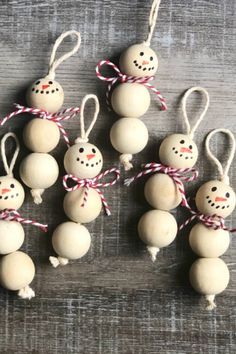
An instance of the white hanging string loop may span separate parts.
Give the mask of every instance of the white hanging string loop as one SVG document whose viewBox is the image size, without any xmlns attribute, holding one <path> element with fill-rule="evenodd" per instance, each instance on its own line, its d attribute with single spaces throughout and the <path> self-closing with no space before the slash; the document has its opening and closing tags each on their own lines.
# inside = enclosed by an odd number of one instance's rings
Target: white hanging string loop
<svg viewBox="0 0 236 354">
<path fill-rule="evenodd" d="M 19 141 L 17 137 L 14 133 L 10 132 L 6 134 L 5 134 L 2 139 L 1 142 L 1 154 L 4 167 L 5 171 L 7 175 L 13 177 L 13 170 L 20 150 L 20 146 Z M 6 155 L 6 142 L 9 137 L 12 137 L 15 141 L 16 147 L 12 158 L 9 165 L 8 163 Z"/>
<path fill-rule="evenodd" d="M 158 13 L 159 8 L 161 1 L 162 0 L 153 0 L 153 1 L 149 17 L 149 32 L 147 38 L 143 43 L 148 46 L 150 46 L 151 41 L 154 31 L 154 29 L 156 24 Z"/>
<path fill-rule="evenodd" d="M 93 128 L 97 120 L 97 119 L 100 109 L 99 101 L 96 95 L 92 94 L 88 94 L 83 98 L 80 109 L 80 122 L 81 128 L 80 137 L 78 137 L 75 141 L 75 143 L 86 142 L 90 141 L 89 140 L 89 135 Z M 93 117 L 93 118 L 87 130 L 85 130 L 84 116 L 84 112 L 85 106 L 87 102 L 90 99 L 94 99 L 95 109 Z"/>
<path fill-rule="evenodd" d="M 81 43 L 81 38 L 80 33 L 74 30 L 72 30 L 63 33 L 59 36 L 54 45 L 53 48 L 49 64 L 49 71 L 47 77 L 51 79 L 55 79 L 55 72 L 59 65 L 70 57 L 78 51 Z M 66 37 L 73 36 L 71 35 L 76 35 L 77 37 L 77 42 L 72 50 L 66 53 L 57 59 L 55 59 L 56 53 L 58 49 L 58 48 Z"/>
<path fill-rule="evenodd" d="M 210 100 L 209 97 L 207 90 L 201 87 L 193 87 L 188 90 L 185 93 L 182 100 L 182 110 L 184 122 L 185 122 L 187 135 L 192 139 L 193 139 L 195 131 L 196 131 L 199 125 L 203 119 L 209 107 Z M 188 117 L 186 109 L 187 101 L 188 97 L 194 92 L 199 92 L 204 94 L 205 98 L 205 106 L 203 111 L 200 116 L 195 123 L 191 129 L 191 126 Z"/>
<path fill-rule="evenodd" d="M 205 144 L 207 157 L 216 165 L 219 175 L 221 181 L 228 185 L 229 185 L 229 178 L 228 173 L 234 157 L 236 148 L 235 138 L 233 134 L 230 130 L 222 128 L 220 129 L 216 129 L 210 132 L 207 137 L 206 140 Z M 210 149 L 210 141 L 215 134 L 217 134 L 218 133 L 223 133 L 227 135 L 229 137 L 231 144 L 230 149 L 229 147 L 230 152 L 224 168 L 223 167 L 221 163 L 212 152 Z"/>
</svg>

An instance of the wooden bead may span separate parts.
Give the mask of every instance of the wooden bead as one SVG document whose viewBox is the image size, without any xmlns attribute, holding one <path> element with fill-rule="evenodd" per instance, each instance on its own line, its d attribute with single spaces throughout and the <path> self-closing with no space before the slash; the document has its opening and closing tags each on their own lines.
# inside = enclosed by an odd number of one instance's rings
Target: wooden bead
<svg viewBox="0 0 236 354">
<path fill-rule="evenodd" d="M 148 131 L 144 123 L 140 120 L 136 118 L 121 118 L 113 125 L 110 132 L 110 136 L 111 142 L 114 148 L 118 151 L 123 154 L 135 154 L 143 150 L 146 145 L 148 141 Z"/>
<path fill-rule="evenodd" d="M 35 267 L 33 262 L 31 258 L 26 254 L 19 251 L 17 251 L 12 253 L 1 258 L 0 263 L 0 284 L 7 289 L 16 291 L 21 289 L 25 287 L 31 283 L 35 275 Z"/>
<path fill-rule="evenodd" d="M 111 99 L 111 103 L 112 107 L 116 113 L 122 117 L 131 117 L 136 118 L 140 117 L 146 113 L 150 105 L 150 95 L 147 88 L 144 85 L 136 83 L 122 83 L 115 88 L 112 93 Z"/>
<path fill-rule="evenodd" d="M 195 200 L 197 208 L 200 212 L 206 215 L 213 215 L 215 214 L 224 218 L 230 215 L 233 211 L 235 207 L 236 202 L 236 198 L 235 193 L 231 187 L 220 181 L 216 180 L 210 181 L 205 183 L 198 189 Z"/>
<path fill-rule="evenodd" d="M 122 53 L 120 59 L 120 68 L 122 73 L 131 76 L 140 77 L 151 76 L 155 75 L 158 68 L 158 59 L 155 52 L 147 45 L 140 43 L 142 44 L 136 44 L 131 46 Z"/>
<path fill-rule="evenodd" d="M 59 173 L 59 168 L 57 163 L 55 159 L 51 155 L 42 153 L 32 153 L 27 156 L 22 162 L 20 166 L 20 176 L 24 183 L 29 187 L 33 189 L 46 189 L 52 186 L 56 181 L 58 177 Z"/>
<path fill-rule="evenodd" d="M 67 173 L 72 174 L 78 178 L 84 179 L 89 178 L 93 178 L 97 176 L 101 172 L 103 165 L 103 158 L 101 153 L 99 149 L 95 145 L 88 143 L 77 143 L 70 147 L 67 151 L 64 158 L 64 163 L 65 169 Z"/>
<path fill-rule="evenodd" d="M 159 150 L 159 156 L 161 161 L 164 165 L 173 167 L 174 168 L 190 168 L 194 166 L 197 160 L 198 156 L 198 150 L 196 145 L 193 140 L 189 138 L 189 136 L 182 134 L 173 134 L 165 138 L 162 143 Z"/>
<path fill-rule="evenodd" d="M 35 108 L 42 109 L 50 113 L 55 113 L 60 110 L 63 104 L 64 100 L 64 93 L 62 88 L 60 84 L 54 80 L 47 77 L 36 80 L 27 90 L 26 99 L 29 106 Z"/>
<path fill-rule="evenodd" d="M 55 251 L 59 256 L 67 259 L 72 260 L 78 259 L 84 256 L 88 251 L 90 247 L 91 243 L 91 237 L 89 232 L 85 226 L 71 222 L 66 222 L 61 224 L 57 227 L 53 233 L 52 238 L 52 244 Z"/>
<path fill-rule="evenodd" d="M 60 138 L 60 131 L 56 123 L 48 120 L 39 118 L 35 118 L 30 121 L 26 126 L 23 132 L 23 138 L 24 142 L 28 149 L 34 152 L 47 153 L 51 151 L 58 145 Z"/>
<path fill-rule="evenodd" d="M 230 243 L 230 236 L 228 231 L 221 229 L 215 230 L 207 227 L 201 223 L 197 223 L 192 229 L 190 233 L 189 240 L 190 245 L 192 249 L 198 256 L 202 257 L 211 258 L 215 258 L 220 256 L 224 254 L 228 248 Z"/>
<path fill-rule="evenodd" d="M 15 178 L 8 176 L 1 176 L 0 179 L 0 210 L 9 209 L 19 209 L 22 205 L 24 201 L 25 195 L 24 189 L 20 182 L 15 179 Z"/>
<path fill-rule="evenodd" d="M 81 205 L 83 204 L 84 192 L 85 192 L 84 188 L 80 188 L 74 191 L 68 192 L 65 196 L 63 206 L 65 212 L 69 219 L 75 222 L 82 223 L 88 223 L 96 219 L 101 212 L 102 206 L 101 198 L 97 191 L 91 188 L 88 191 L 87 201 L 85 203 L 83 207 Z"/>
<path fill-rule="evenodd" d="M 11 253 L 17 251 L 22 245 L 24 241 L 25 235 L 24 230 L 22 226 L 19 222 L 13 221 L 0 220 L 0 254 L 3 255 Z"/>
<path fill-rule="evenodd" d="M 165 174 L 160 173 L 156 173 L 148 179 L 145 185 L 144 193 L 147 201 L 153 208 L 161 210 L 165 210 L 167 211 L 176 208 L 181 202 L 181 195 L 175 183 L 172 178 Z"/>
<path fill-rule="evenodd" d="M 227 266 L 223 260 L 219 258 L 198 258 L 192 265 L 190 271 L 190 281 L 192 286 L 198 293 L 206 295 L 216 295 L 224 291 L 228 285 L 230 276 L 229 271 Z"/>
</svg>

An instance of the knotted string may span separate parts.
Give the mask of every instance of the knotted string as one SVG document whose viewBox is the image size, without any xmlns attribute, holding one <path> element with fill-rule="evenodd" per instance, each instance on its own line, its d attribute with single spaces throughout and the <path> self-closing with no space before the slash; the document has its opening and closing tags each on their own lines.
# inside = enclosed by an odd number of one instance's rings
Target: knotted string
<svg viewBox="0 0 236 354">
<path fill-rule="evenodd" d="M 14 133 L 10 132 L 6 134 L 5 134 L 2 139 L 1 142 L 1 154 L 4 167 L 7 176 L 13 177 L 13 170 L 20 150 L 20 146 L 19 141 L 17 137 Z M 6 142 L 9 137 L 11 137 L 14 139 L 16 146 L 13 156 L 10 163 L 9 165 L 7 160 L 6 153 Z"/>
<path fill-rule="evenodd" d="M 109 83 L 108 86 L 106 94 L 106 101 L 108 106 L 110 106 L 110 99 L 111 91 L 115 84 L 119 82 L 124 83 L 137 83 L 142 84 L 146 87 L 153 91 L 157 96 L 159 99 L 161 103 L 161 110 L 165 111 L 167 108 L 166 102 L 165 98 L 161 95 L 160 91 L 148 82 L 154 80 L 154 76 L 148 77 L 149 76 L 141 77 L 129 76 L 122 73 L 118 67 L 113 63 L 108 60 L 101 60 L 96 67 L 96 73 L 97 77 L 101 80 Z M 102 75 L 100 71 L 100 70 L 103 65 L 110 66 L 117 74 L 116 76 L 112 77 L 107 77 Z"/>
<path fill-rule="evenodd" d="M 149 20 L 149 32 L 147 38 L 144 42 L 145 45 L 150 46 L 150 44 L 154 31 L 155 26 L 156 24 L 158 13 L 159 8 L 161 0 L 153 0 L 153 1 L 150 13 Z"/>
<path fill-rule="evenodd" d="M 39 118 L 46 119 L 51 121 L 55 123 L 58 127 L 68 147 L 70 146 L 70 144 L 68 136 L 66 132 L 61 123 L 61 121 L 67 120 L 74 117 L 79 111 L 80 113 L 80 108 L 78 107 L 73 107 L 65 109 L 56 113 L 50 113 L 42 109 L 37 108 L 27 107 L 17 104 L 15 104 L 17 110 L 9 114 L 1 120 L 0 121 L 0 126 L 3 126 L 7 121 L 16 116 L 22 113 L 30 113 L 30 114 L 39 116 Z"/>
<path fill-rule="evenodd" d="M 80 188 L 84 188 L 84 192 L 83 201 L 80 207 L 84 207 L 87 201 L 88 197 L 88 192 L 90 188 L 92 188 L 96 190 L 100 196 L 103 205 L 106 213 L 108 216 L 111 215 L 110 209 L 107 202 L 105 197 L 102 192 L 101 193 L 100 187 L 108 187 L 112 186 L 117 183 L 120 177 L 120 172 L 117 168 L 112 168 L 106 171 L 91 179 L 82 179 L 78 178 L 71 174 L 68 174 L 63 177 L 63 183 L 64 189 L 68 192 L 74 191 Z M 111 173 L 115 173 L 115 179 L 110 182 L 99 182 L 101 179 Z M 70 188 L 67 184 L 68 179 L 70 179 L 77 183 L 76 184 L 76 185 Z"/>
<path fill-rule="evenodd" d="M 47 232 L 47 229 L 48 225 L 42 224 L 36 221 L 23 218 L 20 214 L 19 212 L 14 209 L 5 209 L 1 211 L 0 212 L 0 220 L 13 221 L 20 222 L 18 223 L 25 224 L 29 224 L 40 228 L 42 231 Z"/>
</svg>

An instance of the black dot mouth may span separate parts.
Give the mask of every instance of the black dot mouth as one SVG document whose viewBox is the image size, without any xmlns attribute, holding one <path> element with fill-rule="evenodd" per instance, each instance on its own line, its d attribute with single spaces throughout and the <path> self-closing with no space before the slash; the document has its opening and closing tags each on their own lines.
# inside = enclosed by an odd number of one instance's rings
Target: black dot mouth
<svg viewBox="0 0 236 354">
<path fill-rule="evenodd" d="M 84 166 L 89 167 L 95 168 L 94 167 L 99 165 L 99 163 L 100 165 L 102 161 L 100 158 L 99 161 L 91 163 L 92 164 L 87 163 L 83 160 L 80 161 L 80 159 L 78 157 L 77 160 L 78 162 L 79 160 L 82 165 L 86 165 Z"/>
<path fill-rule="evenodd" d="M 49 93 L 54 94 L 56 92 L 60 91 L 59 90 L 58 88 L 50 90 L 45 91 L 43 90 L 36 89 L 34 86 L 31 91 L 36 93 L 36 94 L 40 93 L 41 94 L 51 94 Z"/>
<path fill-rule="evenodd" d="M 139 61 L 135 60 L 133 62 L 136 67 L 140 70 L 145 71 L 150 71 L 155 69 L 155 68 L 154 66 L 150 67 L 143 67 L 143 65 L 137 62 Z"/>
<path fill-rule="evenodd" d="M 13 194 L 3 197 L 5 196 L 0 195 L 0 200 L 8 200 L 8 197 L 10 199 L 11 198 L 12 199 L 19 196 L 19 193 L 15 193 L 17 194 Z"/>
<path fill-rule="evenodd" d="M 183 158 L 182 157 L 186 159 L 184 160 L 193 159 L 193 156 L 184 156 L 184 154 L 179 152 L 177 149 L 178 148 L 173 147 L 172 150 L 177 156 L 178 153 L 179 157 Z"/>
<path fill-rule="evenodd" d="M 224 205 L 222 206 L 215 203 L 210 198 L 210 196 L 206 196 L 207 201 L 208 199 L 208 205 L 209 203 L 211 207 L 215 207 L 215 209 L 220 209 L 225 210 L 223 209 L 228 208 L 231 206 L 229 205 L 224 206 L 226 205 Z"/>
</svg>

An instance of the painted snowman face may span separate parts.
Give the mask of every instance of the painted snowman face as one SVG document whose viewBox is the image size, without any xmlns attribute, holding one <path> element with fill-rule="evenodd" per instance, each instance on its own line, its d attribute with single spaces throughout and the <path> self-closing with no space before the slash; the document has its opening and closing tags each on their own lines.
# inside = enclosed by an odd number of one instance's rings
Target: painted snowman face
<svg viewBox="0 0 236 354">
<path fill-rule="evenodd" d="M 64 159 L 64 165 L 67 173 L 72 174 L 78 178 L 82 179 L 89 178 L 94 178 L 100 173 L 103 166 L 103 158 L 101 153 L 99 149 L 95 145 L 88 143 L 78 143 L 69 148 L 66 153 Z"/>
<path fill-rule="evenodd" d="M 189 138 L 189 136 L 182 134 L 173 134 L 164 139 L 160 147 L 159 154 L 161 162 L 165 165 L 170 166 L 176 168 L 190 168 L 194 166 L 197 160 L 198 156 L 198 150 L 196 145 L 193 140 Z"/>
<path fill-rule="evenodd" d="M 155 75 L 158 68 L 158 59 L 154 51 L 150 47 L 143 44 L 135 44 L 130 47 L 121 54 L 120 61 L 120 68 L 123 73 L 130 76 L 142 77 Z"/>
<path fill-rule="evenodd" d="M 201 186 L 197 192 L 195 201 L 197 207 L 200 212 L 206 215 L 213 215 L 215 214 L 224 218 L 230 215 L 233 211 L 235 207 L 236 202 L 236 198 L 235 193 L 231 187 L 220 181 L 216 180 L 207 182 Z"/>
<path fill-rule="evenodd" d="M 54 80 L 45 77 L 37 80 L 30 86 L 27 92 L 26 99 L 30 107 L 36 108 L 43 109 L 51 113 L 55 113 L 62 107 L 64 100 L 64 93 L 62 88 L 60 84 Z"/>
<path fill-rule="evenodd" d="M 0 177 L 0 210 L 9 209 L 19 209 L 23 203 L 25 195 L 23 187 L 15 178 L 8 176 L 4 176 Z"/>
</svg>

